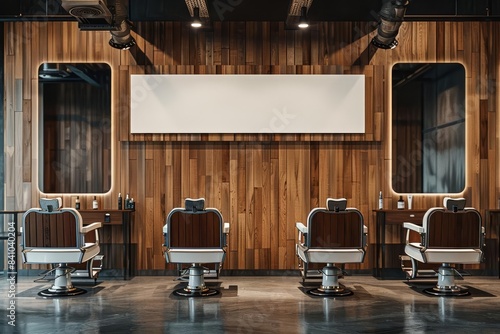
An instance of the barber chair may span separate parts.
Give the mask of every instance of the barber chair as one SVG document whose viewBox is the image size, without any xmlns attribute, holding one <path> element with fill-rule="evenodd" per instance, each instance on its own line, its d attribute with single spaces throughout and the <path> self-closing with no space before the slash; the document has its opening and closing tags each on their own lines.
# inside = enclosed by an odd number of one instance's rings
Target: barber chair
<svg viewBox="0 0 500 334">
<path fill-rule="evenodd" d="M 403 227 L 407 229 L 405 252 L 410 258 L 412 267 L 408 274 L 409 279 L 418 277 L 418 263 L 441 263 L 437 273 L 438 279 L 436 286 L 424 290 L 425 293 L 437 296 L 464 296 L 470 294 L 468 289 L 455 285 L 455 274 L 460 275 L 451 264 L 476 264 L 483 261 L 483 249 L 485 233 L 480 213 L 476 209 L 465 207 L 465 198 L 453 199 L 447 196 L 444 200 L 444 207 L 437 207 L 431 208 L 424 214 L 422 226 L 411 223 L 405 222 Z M 418 241 L 413 241 L 415 233 L 419 236 Z"/>
<path fill-rule="evenodd" d="M 367 228 L 364 224 L 364 220 L 360 211 L 354 208 L 346 208 L 347 201 L 345 198 L 339 199 L 328 198 L 326 204 L 326 208 L 314 208 L 307 217 L 307 226 L 300 222 L 296 223 L 299 241 L 296 245 L 296 251 L 299 262 L 299 267 L 303 282 L 308 278 L 317 274 L 319 270 L 309 270 L 308 265 L 314 263 L 325 263 L 326 265 L 319 271 L 322 275 L 322 283 L 320 287 L 308 290 L 307 293 L 314 296 L 347 296 L 353 294 L 352 291 L 340 285 L 338 279 L 343 276 L 343 271 L 335 264 L 362 263 L 365 257 L 367 241 Z"/>
<path fill-rule="evenodd" d="M 215 273 L 218 278 L 225 258 L 227 245 L 227 238 L 229 231 L 229 223 L 224 223 L 221 213 L 216 208 L 205 208 L 205 198 L 194 199 L 186 198 L 184 208 L 174 208 L 168 215 L 163 229 L 164 239 L 164 251 L 166 262 L 190 266 L 182 272 L 188 275 L 188 283 L 186 287 L 174 291 L 174 295 L 186 297 L 210 296 L 218 294 L 218 290 L 207 287 L 205 283 L 205 274 L 210 273 L 210 269 L 203 266 L 210 264 L 215 265 Z"/>
<path fill-rule="evenodd" d="M 31 208 L 24 213 L 22 221 L 22 254 L 23 262 L 27 264 L 50 264 L 53 268 L 45 273 L 44 277 L 54 273 L 54 282 L 52 286 L 38 293 L 41 297 L 51 297 L 72 296 L 87 293 L 84 289 L 74 287 L 71 280 L 71 274 L 76 270 L 67 264 L 87 264 L 88 276 L 96 279 L 101 268 L 94 265 L 94 259 L 103 259 L 98 255 L 100 250 L 98 230 L 101 226 L 101 222 L 83 226 L 81 214 L 74 208 L 62 208 L 62 198 L 53 199 L 40 199 L 40 208 Z"/>
</svg>

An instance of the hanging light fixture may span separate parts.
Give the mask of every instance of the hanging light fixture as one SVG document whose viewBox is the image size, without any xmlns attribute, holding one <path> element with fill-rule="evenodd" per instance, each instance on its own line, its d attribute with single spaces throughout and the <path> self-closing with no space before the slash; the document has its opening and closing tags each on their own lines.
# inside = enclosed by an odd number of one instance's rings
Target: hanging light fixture
<svg viewBox="0 0 500 334">
<path fill-rule="evenodd" d="M 194 28 L 198 28 L 202 27 L 202 22 L 200 18 L 199 9 L 199 7 L 194 7 L 193 10 L 193 18 L 191 24 L 192 27 Z"/>
<path fill-rule="evenodd" d="M 303 6 L 301 9 L 301 14 L 298 25 L 299 28 L 304 29 L 308 27 L 309 27 L 309 23 L 307 17 L 307 7 Z"/>
<path fill-rule="evenodd" d="M 372 39 L 371 43 L 375 46 L 382 49 L 394 49 L 398 44 L 396 37 L 398 33 L 406 12 L 406 9 L 410 2 L 409 0 L 388 0 L 383 4 L 379 13 L 380 21 L 377 30 L 377 35 Z"/>
</svg>

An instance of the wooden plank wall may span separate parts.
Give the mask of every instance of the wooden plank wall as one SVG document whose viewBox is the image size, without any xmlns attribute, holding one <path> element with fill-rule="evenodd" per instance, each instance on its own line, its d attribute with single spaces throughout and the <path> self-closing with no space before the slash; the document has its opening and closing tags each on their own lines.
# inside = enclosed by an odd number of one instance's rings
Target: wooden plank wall
<svg viewBox="0 0 500 334">
<path fill-rule="evenodd" d="M 163 22 L 137 23 L 137 47 L 130 51 L 119 51 L 108 46 L 109 32 L 80 32 L 74 22 L 18 22 L 5 24 L 5 106 L 6 208 L 25 209 L 36 205 L 41 194 L 37 187 L 37 154 L 38 99 L 37 68 L 43 62 L 106 62 L 112 67 L 113 141 L 113 186 L 111 192 L 98 196 L 101 208 L 116 208 L 118 193 L 128 193 L 137 201 L 133 237 L 137 250 L 135 267 L 139 270 L 162 270 L 166 268 L 162 253 L 162 228 L 166 215 L 172 208 L 181 206 L 185 197 L 205 197 L 209 206 L 219 208 L 231 227 L 226 269 L 297 269 L 294 247 L 296 240 L 295 221 L 304 221 L 312 207 L 323 206 L 327 197 L 347 197 L 349 206 L 360 208 L 368 225 L 370 244 L 375 241 L 374 216 L 379 190 L 383 191 L 385 208 L 395 208 L 399 195 L 391 191 L 390 72 L 395 62 L 459 62 L 465 64 L 467 79 L 467 159 L 465 196 L 470 204 L 482 211 L 495 207 L 499 193 L 499 182 L 497 97 L 500 26 L 499 22 L 405 22 L 400 30 L 398 47 L 392 51 L 374 49 L 369 43 L 374 33 L 371 23 L 332 22 L 315 24 L 307 31 L 285 30 L 282 22 L 215 22 L 212 31 L 192 31 L 185 23 Z M 232 135 L 129 135 L 129 78 L 132 73 L 187 73 L 246 74 L 261 73 L 292 74 L 353 73 L 366 75 L 366 133 L 361 135 Z M 441 203 L 443 195 L 415 195 L 413 201 L 414 208 L 427 208 Z M 373 250 L 369 249 L 365 262 L 352 268 L 370 269 L 373 265 Z M 90 208 L 93 196 L 81 195 L 82 208 Z M 72 205 L 74 194 L 63 194 L 65 205 Z"/>
</svg>

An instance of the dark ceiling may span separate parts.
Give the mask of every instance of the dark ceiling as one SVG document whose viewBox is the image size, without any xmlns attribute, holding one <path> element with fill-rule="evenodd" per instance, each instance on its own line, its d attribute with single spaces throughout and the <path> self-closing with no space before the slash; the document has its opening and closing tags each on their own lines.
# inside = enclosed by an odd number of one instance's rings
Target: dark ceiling
<svg viewBox="0 0 500 334">
<path fill-rule="evenodd" d="M 412 0 L 408 8 L 405 20 L 495 20 L 500 19 L 500 0 Z M 292 0 L 206 0 L 211 21 L 286 21 L 289 8 Z M 307 16 L 312 21 L 375 21 L 382 2 L 388 0 L 313 0 Z M 60 0 L 1 0 L 0 15 L 0 21 L 41 20 L 75 20 L 60 5 Z M 185 0 L 129 0 L 129 19 L 134 22 L 145 21 L 186 21 L 190 19 Z"/>
</svg>

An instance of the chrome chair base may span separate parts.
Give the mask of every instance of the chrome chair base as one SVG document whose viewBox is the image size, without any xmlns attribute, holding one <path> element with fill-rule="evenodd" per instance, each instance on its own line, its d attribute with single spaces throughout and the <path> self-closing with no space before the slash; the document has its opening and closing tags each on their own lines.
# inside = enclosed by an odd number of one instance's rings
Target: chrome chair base
<svg viewBox="0 0 500 334">
<path fill-rule="evenodd" d="M 54 284 L 49 288 L 41 291 L 37 294 L 42 297 L 58 297 L 73 296 L 83 294 L 87 292 L 86 290 L 79 288 L 74 287 L 71 280 L 71 275 L 74 271 L 74 268 L 70 267 L 66 264 L 63 263 L 58 265 L 54 268 L 44 275 L 44 277 L 53 272 L 55 275 Z"/>
<path fill-rule="evenodd" d="M 43 290 L 39 292 L 38 293 L 39 296 L 44 297 L 51 297 L 49 298 L 57 297 L 61 297 L 74 296 L 84 294 L 88 292 L 84 289 L 73 287 L 69 289 L 55 289 L 51 288 Z"/>
<path fill-rule="evenodd" d="M 217 295 L 220 293 L 218 290 L 205 287 L 206 288 L 200 289 L 196 289 L 196 290 L 185 288 L 178 289 L 173 292 L 174 295 L 182 297 L 205 297 Z"/>
<path fill-rule="evenodd" d="M 451 287 L 441 287 L 435 286 L 435 287 L 424 289 L 423 292 L 434 296 L 466 296 L 470 295 L 470 293 L 467 288 L 462 288 L 457 286 Z"/>
<path fill-rule="evenodd" d="M 188 285 L 184 288 L 178 289 L 174 291 L 175 295 L 183 297 L 204 297 L 211 296 L 219 294 L 218 290 L 208 288 L 205 284 L 204 279 L 204 272 L 206 268 L 203 267 L 199 264 L 194 263 L 188 270 L 189 272 L 189 280 Z"/>
<path fill-rule="evenodd" d="M 314 296 L 325 297 L 341 297 L 353 295 L 353 293 L 351 290 L 338 286 L 340 287 L 333 287 L 327 288 L 321 287 L 313 289 L 307 291 L 307 294 Z"/>
<path fill-rule="evenodd" d="M 456 285 L 454 277 L 456 270 L 447 263 L 443 263 L 441 267 L 438 270 L 438 281 L 437 285 L 432 288 L 424 289 L 425 293 L 435 296 L 465 296 L 470 295 L 468 289 L 460 287 Z"/>
<path fill-rule="evenodd" d="M 343 275 L 342 269 L 338 267 L 331 263 L 329 263 L 321 270 L 322 276 L 322 284 L 317 288 L 311 289 L 307 291 L 308 295 L 327 297 L 339 297 L 352 295 L 354 293 L 352 291 L 341 286 L 338 281 Z"/>
</svg>

